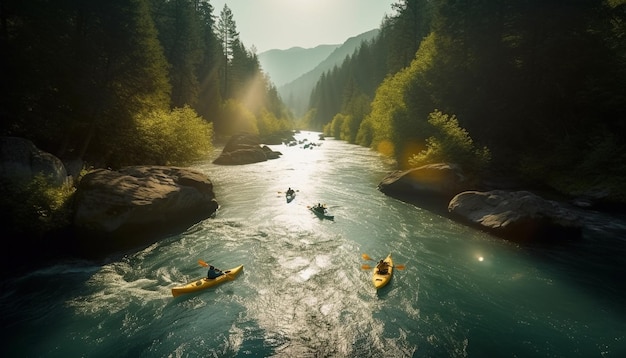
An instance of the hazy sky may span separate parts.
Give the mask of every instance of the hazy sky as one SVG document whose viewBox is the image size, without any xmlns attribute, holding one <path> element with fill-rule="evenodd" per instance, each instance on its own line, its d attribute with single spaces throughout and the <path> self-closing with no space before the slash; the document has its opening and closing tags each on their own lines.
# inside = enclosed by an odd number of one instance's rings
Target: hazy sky
<svg viewBox="0 0 626 358">
<path fill-rule="evenodd" d="M 214 14 L 217 18 L 226 3 L 232 12 L 241 40 L 246 48 L 250 50 L 254 44 L 258 54 L 271 49 L 286 49 L 297 46 L 305 48 L 311 48 L 321 44 L 340 44 L 349 38 L 379 27 L 385 14 L 392 14 L 391 4 L 397 0 L 209 0 L 214 8 Z"/>
</svg>

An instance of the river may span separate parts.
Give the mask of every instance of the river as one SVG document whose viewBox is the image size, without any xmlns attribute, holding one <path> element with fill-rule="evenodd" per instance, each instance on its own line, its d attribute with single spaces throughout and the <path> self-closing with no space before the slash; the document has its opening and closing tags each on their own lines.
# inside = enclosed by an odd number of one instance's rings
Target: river
<svg viewBox="0 0 626 358">
<path fill-rule="evenodd" d="M 300 146 L 271 146 L 284 154 L 280 159 L 244 166 L 216 166 L 209 161 L 193 166 L 211 177 L 220 207 L 216 216 L 140 250 L 114 256 L 104 262 L 72 261 L 38 269 L 3 282 L 0 304 L 3 322 L 2 357 L 623 357 L 626 352 L 625 259 L 626 219 L 590 212 L 582 241 L 542 247 L 524 246 L 502 240 L 380 193 L 375 187 L 393 166 L 372 150 L 331 139 L 320 141 L 317 133 L 303 132 L 297 138 L 321 144 L 305 150 Z M 243 264 L 245 270 L 234 280 L 201 292 L 172 298 L 170 288 L 206 274 L 198 258 L 225 270 Z M 395 264 L 406 265 L 403 270 L 396 269 L 390 284 L 376 292 L 371 282 L 371 270 L 363 269 L 363 252 L 378 260 L 392 252 Z M 324 202 L 336 220 L 320 220 L 306 207 Z M 288 204 L 283 193 L 289 186 L 297 190 L 297 198 Z"/>
</svg>

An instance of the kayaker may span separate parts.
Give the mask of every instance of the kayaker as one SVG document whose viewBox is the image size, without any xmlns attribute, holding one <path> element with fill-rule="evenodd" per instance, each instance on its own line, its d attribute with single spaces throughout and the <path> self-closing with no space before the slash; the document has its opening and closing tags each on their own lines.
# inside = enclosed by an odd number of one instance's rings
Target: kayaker
<svg viewBox="0 0 626 358">
<path fill-rule="evenodd" d="M 378 271 L 378 274 L 383 275 L 388 274 L 388 267 L 389 267 L 388 263 L 383 261 L 384 260 L 380 260 L 376 267 L 377 267 Z"/>
<path fill-rule="evenodd" d="M 294 191 L 294 190 L 289 187 L 286 193 L 288 194 L 286 195 L 293 195 Z"/>
<path fill-rule="evenodd" d="M 211 265 L 208 270 L 207 277 L 209 279 L 214 279 L 222 275 L 224 275 L 224 273 L 220 270 Z"/>
</svg>

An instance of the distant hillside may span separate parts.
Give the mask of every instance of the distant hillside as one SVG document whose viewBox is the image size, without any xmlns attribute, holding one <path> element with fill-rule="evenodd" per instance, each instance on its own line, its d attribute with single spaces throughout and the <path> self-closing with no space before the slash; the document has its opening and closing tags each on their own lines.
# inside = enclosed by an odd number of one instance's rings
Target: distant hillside
<svg viewBox="0 0 626 358">
<path fill-rule="evenodd" d="M 278 87 L 278 92 L 285 103 L 294 113 L 298 117 L 304 115 L 309 106 L 309 98 L 313 89 L 321 75 L 325 72 L 330 70 L 335 66 L 339 66 L 344 61 L 346 57 L 353 54 L 364 41 L 371 41 L 377 36 L 380 31 L 379 29 L 374 29 L 354 37 L 349 38 L 346 42 L 337 48 L 325 59 L 314 68 L 296 79 L 284 85 Z"/>
<path fill-rule="evenodd" d="M 268 75 L 275 86 L 279 87 L 294 80 L 303 74 L 311 70 L 330 55 L 340 44 L 334 45 L 320 45 L 314 48 L 306 49 L 299 47 L 295 47 L 285 50 L 274 49 L 259 54 L 258 58 L 263 71 Z"/>
</svg>

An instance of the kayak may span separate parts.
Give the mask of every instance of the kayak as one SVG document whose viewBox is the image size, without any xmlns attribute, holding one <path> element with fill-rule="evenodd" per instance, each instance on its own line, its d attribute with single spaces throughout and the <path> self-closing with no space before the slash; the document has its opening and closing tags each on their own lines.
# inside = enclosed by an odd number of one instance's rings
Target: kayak
<svg viewBox="0 0 626 358">
<path fill-rule="evenodd" d="M 335 220 L 333 215 L 329 215 L 327 210 L 324 206 L 323 211 L 316 208 L 318 207 L 314 206 L 309 209 L 314 213 L 321 219 Z"/>
<path fill-rule="evenodd" d="M 203 290 L 217 285 L 234 279 L 243 269 L 243 265 L 224 271 L 225 274 L 213 279 L 209 279 L 205 277 L 196 280 L 188 283 L 182 286 L 173 287 L 171 290 L 173 296 L 176 297 L 183 294 L 195 292 Z"/>
<path fill-rule="evenodd" d="M 294 200 L 296 195 L 294 191 L 293 193 L 289 194 L 286 194 L 286 199 L 287 203 L 289 203 Z"/>
<path fill-rule="evenodd" d="M 379 274 L 379 270 L 376 266 L 373 271 L 372 281 L 376 289 L 382 288 L 384 286 L 389 282 L 392 276 L 393 272 L 393 262 L 391 253 L 382 261 L 388 263 L 388 273 L 383 275 Z"/>
</svg>

